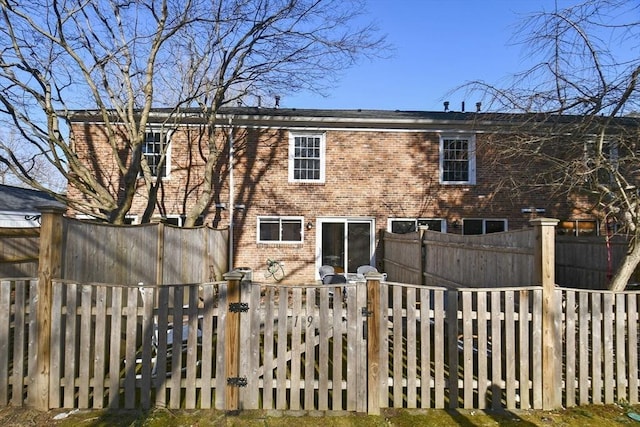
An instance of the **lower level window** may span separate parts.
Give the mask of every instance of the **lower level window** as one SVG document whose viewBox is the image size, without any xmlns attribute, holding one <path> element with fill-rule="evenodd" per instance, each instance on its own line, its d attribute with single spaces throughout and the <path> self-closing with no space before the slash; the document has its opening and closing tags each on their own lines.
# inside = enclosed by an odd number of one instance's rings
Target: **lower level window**
<svg viewBox="0 0 640 427">
<path fill-rule="evenodd" d="M 412 218 L 390 218 L 388 221 L 388 231 L 392 233 L 403 234 L 417 231 L 418 226 L 423 226 L 428 228 L 428 230 L 442 232 L 446 232 L 446 221 L 442 219 Z"/>
<path fill-rule="evenodd" d="M 463 231 L 462 229 L 464 235 L 475 235 L 484 234 L 507 231 L 507 220 L 503 219 L 463 219 Z"/>
<path fill-rule="evenodd" d="M 560 222 L 557 228 L 557 233 L 563 235 L 586 236 L 594 236 L 598 235 L 598 224 L 596 220 L 566 220 Z"/>
<path fill-rule="evenodd" d="M 303 217 L 258 217 L 258 243 L 298 243 L 303 241 Z"/>
</svg>

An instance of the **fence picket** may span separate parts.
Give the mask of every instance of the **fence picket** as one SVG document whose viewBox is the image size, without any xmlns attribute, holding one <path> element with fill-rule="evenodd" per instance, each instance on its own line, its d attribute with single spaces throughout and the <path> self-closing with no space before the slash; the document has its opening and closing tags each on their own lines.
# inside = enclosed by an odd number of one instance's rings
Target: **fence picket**
<svg viewBox="0 0 640 427">
<path fill-rule="evenodd" d="M 392 349 L 393 367 L 391 371 L 393 372 L 393 407 L 398 408 L 403 407 L 403 367 L 404 363 L 403 358 L 404 356 L 402 351 L 403 347 L 403 318 L 402 295 L 403 287 L 393 287 L 392 295 L 393 301 L 393 330 Z"/>
<path fill-rule="evenodd" d="M 50 354 L 51 358 L 49 378 L 50 387 L 49 392 L 49 405 L 53 408 L 59 408 L 62 403 L 60 399 L 62 351 L 64 347 L 61 339 L 63 329 L 62 304 L 64 285 L 58 282 L 52 282 L 51 326 Z"/>
<path fill-rule="evenodd" d="M 612 293 L 607 292 L 603 296 L 603 369 L 604 373 L 603 377 L 604 387 L 604 403 L 609 404 L 614 403 L 614 362 L 613 364 L 614 348 L 613 342 L 614 324 L 614 299 Z"/>
<path fill-rule="evenodd" d="M 439 409 L 444 408 L 445 396 L 445 369 L 444 350 L 445 346 L 444 333 L 444 291 L 437 289 L 434 293 L 434 354 L 435 376 L 435 408 Z"/>
<path fill-rule="evenodd" d="M 589 352 L 590 345 L 589 334 L 591 322 L 590 317 L 590 303 L 589 294 L 585 292 L 580 292 L 579 297 L 578 341 L 579 363 L 579 405 L 585 405 L 590 403 L 589 392 L 590 391 Z"/>
<path fill-rule="evenodd" d="M 516 349 L 515 332 L 515 308 L 514 293 L 511 289 L 504 292 L 505 307 L 504 305 L 504 331 L 505 351 L 506 355 L 505 360 L 505 373 L 506 405 L 507 409 L 516 409 L 516 391 L 517 383 L 515 358 L 509 355 L 517 355 Z"/>
<path fill-rule="evenodd" d="M 315 389 L 315 335 L 316 323 L 314 306 L 316 298 L 316 290 L 312 288 L 307 288 L 306 293 L 306 315 L 304 341 L 305 339 L 305 352 L 304 356 L 305 364 L 303 388 L 304 386 L 304 408 L 308 410 L 314 407 Z"/>
<path fill-rule="evenodd" d="M 109 389 L 109 408 L 120 408 L 119 395 L 120 371 L 121 356 L 120 358 L 122 322 L 122 287 L 112 287 L 111 310 L 111 329 L 110 352 L 108 365 L 109 377 L 108 385 Z"/>
<path fill-rule="evenodd" d="M 265 302 L 265 326 L 263 331 L 264 335 L 264 349 L 263 364 L 264 368 L 263 379 L 263 408 L 273 409 L 273 381 L 274 359 L 274 346 L 273 348 L 274 338 L 273 334 L 275 317 L 274 310 L 275 288 L 270 287 L 266 289 Z"/>
<path fill-rule="evenodd" d="M 616 393 L 615 400 L 620 402 L 624 401 L 628 401 L 627 388 L 628 379 L 626 375 L 626 351 L 626 317 L 625 296 L 622 292 L 615 294 L 615 357 L 613 361 L 615 364 L 615 377 L 616 381 L 615 388 Z"/>
<path fill-rule="evenodd" d="M 343 293 L 342 288 L 336 287 L 333 291 L 332 320 L 333 338 L 332 377 L 332 385 L 331 389 L 332 395 L 332 400 L 331 409 L 335 411 L 344 409 L 343 404 L 343 377 L 342 373 L 343 365 L 343 320 Z M 293 386 L 293 370 L 294 364 L 299 364 L 298 360 L 292 357 L 292 394 L 295 389 Z M 294 289 L 294 313 L 297 313 L 296 309 L 297 303 L 296 289 Z"/>
<path fill-rule="evenodd" d="M 519 347 L 519 352 L 517 358 L 519 362 L 519 383 L 520 409 L 531 409 L 530 398 L 530 387 L 529 374 L 531 362 L 530 351 L 530 330 L 529 326 L 530 294 L 530 290 L 521 290 L 519 293 L 518 305 Z"/>
<path fill-rule="evenodd" d="M 277 340 L 276 387 L 276 409 L 284 410 L 288 408 L 287 395 L 287 362 L 288 328 L 289 322 L 287 312 L 289 297 L 289 290 L 284 287 L 280 287 L 278 297 L 278 305 L 277 332 L 278 330 Z M 321 347 L 320 360 L 321 366 L 325 366 L 322 362 L 323 355 Z M 323 297 L 326 298 L 326 294 L 321 296 L 321 302 Z M 322 391 L 319 398 L 322 402 Z"/>
<path fill-rule="evenodd" d="M 463 408 L 468 409 L 473 408 L 474 384 L 474 371 L 473 367 L 474 361 L 473 312 L 472 301 L 473 303 L 472 293 L 468 291 L 462 291 L 462 307 L 463 329 L 462 339 L 463 345 Z"/>
<path fill-rule="evenodd" d="M 498 409 L 502 407 L 502 343 L 501 310 L 501 292 L 497 290 L 491 292 L 491 340 L 492 344 L 491 361 L 491 395 L 492 409 Z"/>
<path fill-rule="evenodd" d="M 89 408 L 90 376 L 90 363 L 93 352 L 91 343 L 92 319 L 92 287 L 83 283 L 81 287 L 80 320 L 80 348 L 84 350 L 80 352 L 79 367 L 78 390 L 78 407 L 81 409 Z"/>
<path fill-rule="evenodd" d="M 107 287 L 103 286 L 98 286 L 96 290 L 96 301 L 94 339 L 95 343 L 94 345 L 95 351 L 93 371 L 93 407 L 99 409 L 104 408 L 104 398 L 105 362 L 107 336 Z"/>
<path fill-rule="evenodd" d="M 602 335 L 601 330 L 602 326 L 601 311 L 601 294 L 591 293 L 592 302 L 591 322 L 592 340 L 591 339 L 592 357 L 591 364 L 592 370 L 591 374 L 592 388 L 592 403 L 597 404 L 602 403 Z"/>
<path fill-rule="evenodd" d="M 302 312 L 302 288 L 294 288 L 292 291 L 292 304 L 293 308 L 292 315 L 292 320 L 291 353 L 291 358 L 290 403 L 290 409 L 295 410 L 299 410 L 302 404 L 300 391 L 301 367 L 301 362 L 304 351 L 302 344 L 302 323 L 300 317 Z M 334 369 L 335 372 L 335 364 Z"/>
<path fill-rule="evenodd" d="M 420 399 L 421 403 L 420 407 L 424 408 L 428 408 L 432 407 L 431 400 L 432 380 L 431 369 L 431 317 L 430 290 L 422 288 L 420 291 L 420 370 Z M 385 323 L 386 318 L 381 323 Z M 384 351 L 382 354 L 386 354 Z"/>
<path fill-rule="evenodd" d="M 640 295 L 637 293 L 631 293 L 627 295 L 627 302 L 628 330 L 627 334 L 628 338 L 628 370 L 629 402 L 638 402 L 638 390 L 639 386 L 638 375 L 640 370 L 638 368 L 638 350 L 639 346 L 638 339 L 638 312 L 637 299 Z"/>
<path fill-rule="evenodd" d="M 124 405 L 126 409 L 131 409 L 135 408 L 136 401 L 135 397 L 136 391 L 136 347 L 137 325 L 138 289 L 134 287 L 127 288 L 125 315 L 125 362 L 124 385 Z"/>
<path fill-rule="evenodd" d="M 24 364 L 25 336 L 25 315 L 26 287 L 24 281 L 16 281 L 16 286 L 14 287 L 15 299 L 13 324 L 14 328 L 13 368 L 12 383 L 12 394 L 11 403 L 15 406 L 22 406 L 23 402 L 24 382 L 23 383 L 25 368 Z"/>
<path fill-rule="evenodd" d="M 10 397 L 9 364 L 9 346 L 12 334 L 11 327 L 10 317 L 12 301 L 11 297 L 13 281 L 3 280 L 0 284 L 0 405 L 5 406 L 8 404 Z"/>
<path fill-rule="evenodd" d="M 418 343 L 418 338 L 416 334 L 416 290 L 412 287 L 406 288 L 406 297 L 407 337 L 406 341 L 407 345 L 407 399 L 406 408 L 417 408 L 417 386 L 416 382 L 417 376 L 417 352 L 416 347 Z"/>
<path fill-rule="evenodd" d="M 487 404 L 487 394 L 489 386 L 488 367 L 488 357 L 490 353 L 488 349 L 488 345 L 487 323 L 488 319 L 487 306 L 487 291 L 479 291 L 477 294 L 477 325 L 478 347 L 478 371 L 477 375 L 478 391 L 478 409 L 485 409 Z"/>
</svg>

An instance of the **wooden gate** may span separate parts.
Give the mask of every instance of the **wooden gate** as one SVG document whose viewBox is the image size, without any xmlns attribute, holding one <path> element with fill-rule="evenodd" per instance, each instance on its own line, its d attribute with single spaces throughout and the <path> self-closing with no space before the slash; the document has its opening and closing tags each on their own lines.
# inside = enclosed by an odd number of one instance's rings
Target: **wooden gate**
<svg viewBox="0 0 640 427">
<path fill-rule="evenodd" d="M 246 386 L 240 392 L 240 409 L 317 410 L 340 410 L 366 412 L 366 382 L 367 368 L 365 331 L 363 327 L 366 317 L 366 293 L 364 287 L 351 284 L 338 287 L 308 285 L 304 286 L 258 285 L 242 286 L 242 300 L 247 301 L 250 308 L 241 322 L 240 347 L 240 378 L 246 378 Z"/>
</svg>

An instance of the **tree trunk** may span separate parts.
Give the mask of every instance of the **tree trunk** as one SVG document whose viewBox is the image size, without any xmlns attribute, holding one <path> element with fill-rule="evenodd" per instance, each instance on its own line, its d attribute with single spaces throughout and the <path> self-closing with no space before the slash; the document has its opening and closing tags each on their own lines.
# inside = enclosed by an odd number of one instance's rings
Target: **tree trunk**
<svg viewBox="0 0 640 427">
<path fill-rule="evenodd" d="M 640 245 L 636 244 L 636 239 L 631 243 L 628 251 L 614 275 L 609 285 L 609 290 L 614 291 L 623 291 L 640 262 Z"/>
</svg>

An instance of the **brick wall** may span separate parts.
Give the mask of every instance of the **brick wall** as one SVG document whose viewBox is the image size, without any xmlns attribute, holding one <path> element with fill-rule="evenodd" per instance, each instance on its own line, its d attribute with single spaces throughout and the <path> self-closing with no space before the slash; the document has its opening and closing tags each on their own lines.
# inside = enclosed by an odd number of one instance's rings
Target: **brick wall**
<svg viewBox="0 0 640 427">
<path fill-rule="evenodd" d="M 453 222 L 465 218 L 484 218 L 507 219 L 510 230 L 527 227 L 531 215 L 522 213 L 521 209 L 527 207 L 546 208 L 545 217 L 567 218 L 572 215 L 564 202 L 553 203 L 544 192 L 514 199 L 510 191 L 496 191 L 494 183 L 509 170 L 500 166 L 499 153 L 491 152 L 486 144 L 487 134 L 477 134 L 477 185 L 440 185 L 439 180 L 439 137 L 437 132 L 358 130 L 326 130 L 326 181 L 322 184 L 288 183 L 288 154 L 289 130 L 244 128 L 234 130 L 237 164 L 234 171 L 236 205 L 244 205 L 245 209 L 236 209 L 234 217 L 235 266 L 254 269 L 254 280 L 263 280 L 267 258 L 283 261 L 288 282 L 309 282 L 315 279 L 317 219 L 323 217 L 375 218 L 376 240 L 387 226 L 387 218 L 445 218 L 450 232 L 462 232 Z M 201 134 L 197 127 L 177 130 L 172 137 L 171 176 L 163 181 L 157 214 L 182 215 L 198 193 L 202 177 L 203 153 L 208 152 L 197 139 Z M 258 244 L 256 234 L 257 217 L 262 215 L 285 216 L 304 216 L 303 224 L 310 224 L 311 228 L 304 227 L 304 241 L 298 244 Z M 101 176 L 108 177 L 115 170 L 108 151 L 104 146 L 105 138 L 97 126 L 75 124 L 79 153 L 91 159 L 100 159 L 94 166 Z M 219 147 L 223 154 L 218 166 L 220 183 L 215 189 L 215 201 L 227 204 L 226 210 L 211 208 L 204 222 L 217 227 L 229 226 L 229 196 L 226 163 L 226 135 L 221 134 Z M 130 213 L 141 215 L 146 202 L 141 191 Z"/>
</svg>

